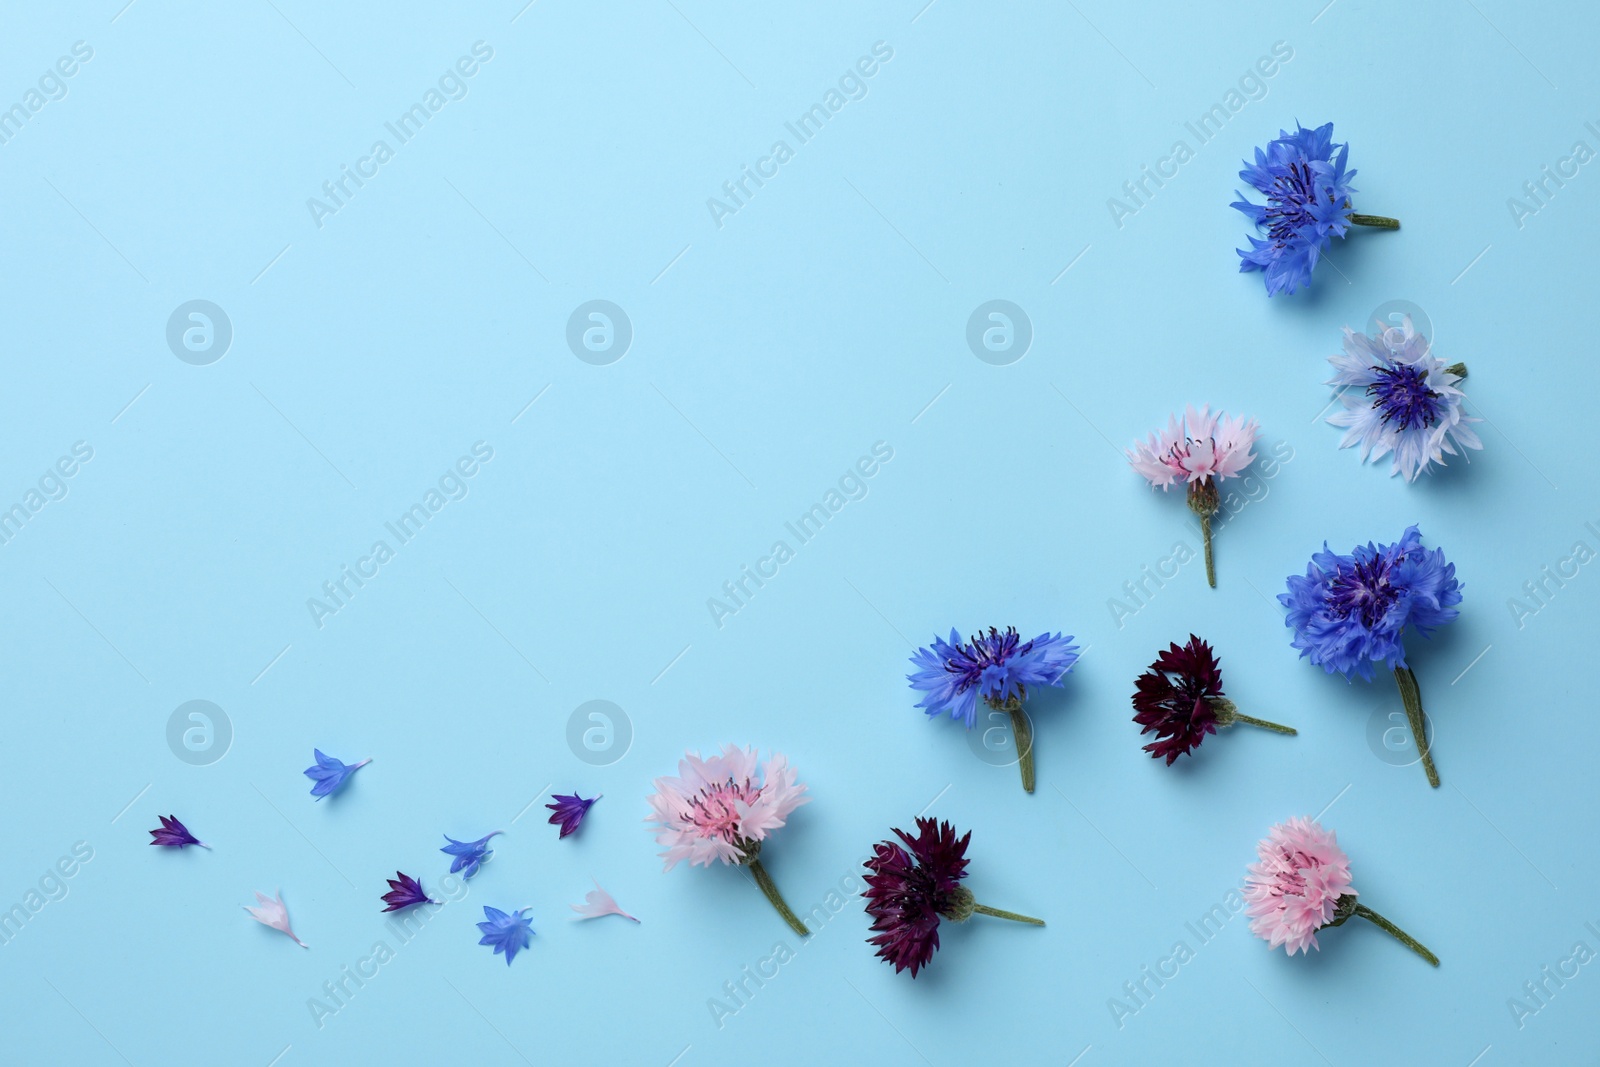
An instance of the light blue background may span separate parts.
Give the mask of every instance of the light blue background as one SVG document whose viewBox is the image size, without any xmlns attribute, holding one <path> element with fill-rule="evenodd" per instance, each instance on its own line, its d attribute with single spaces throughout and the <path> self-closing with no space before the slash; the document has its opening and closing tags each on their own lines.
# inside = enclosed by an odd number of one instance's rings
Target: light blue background
<svg viewBox="0 0 1600 1067">
<path fill-rule="evenodd" d="M 9 1062 L 100 1064 L 978 1062 L 1001 1050 L 1037 1063 L 1190 1062 L 1261 1053 L 1330 1064 L 1594 1062 L 1600 971 L 1585 966 L 1520 1026 L 1506 1002 L 1600 927 L 1592 665 L 1600 566 L 1591 562 L 1519 625 L 1507 602 L 1600 526 L 1593 448 L 1595 164 L 1584 167 L 1519 227 L 1506 203 L 1600 124 L 1594 12 L 1581 4 L 1306 2 L 1228 5 L 817 3 L 738 8 L 692 1 L 424 4 L 8 4 L 0 40 L 0 106 L 9 106 L 80 39 L 94 55 L 0 152 L 6 387 L 0 397 L 0 506 L 9 506 L 79 440 L 95 455 L 0 552 L 6 721 L 0 780 L 7 825 L 0 908 L 16 903 L 80 840 L 94 855 L 0 952 Z M 651 778 L 726 740 L 787 752 L 814 793 L 766 855 L 795 907 L 821 905 L 880 837 L 925 809 L 973 832 L 970 885 L 982 901 L 1047 917 L 1044 931 L 981 920 L 956 929 L 916 982 L 872 958 L 857 899 L 801 945 L 735 871 L 661 870 L 641 821 Z M 1467 591 L 1461 620 L 1414 651 L 1444 787 L 1382 743 L 1393 685 L 1347 684 L 1295 659 L 1273 596 L 1318 546 L 1392 539 L 1412 521 L 1456 562 Z M 1485 450 L 1414 486 L 1360 464 L 1321 420 L 1338 332 L 1396 298 L 1424 308 L 1441 354 L 1466 361 Z M 1307 294 L 1273 300 L 1235 265 L 1245 221 L 1230 209 L 1240 158 L 1295 120 L 1334 121 L 1358 171 L 1359 209 L 1401 217 L 1400 233 L 1361 232 L 1334 248 Z M 1035 701 L 1040 790 L 975 757 L 954 725 L 924 721 L 902 679 L 912 643 L 992 624 L 1071 632 L 1088 650 L 1062 692 Z M 1148 491 L 1117 451 L 1191 401 L 1251 414 L 1293 455 L 1218 536 L 1219 589 L 1192 562 L 1119 628 L 1107 601 L 1192 535 L 1180 497 Z M 1269 952 L 1236 915 L 1204 946 L 1185 927 L 1226 898 L 1273 821 L 1319 812 L 1350 853 L 1361 897 L 1438 951 L 1437 972 L 1366 924 L 1329 931 L 1310 959 Z M 1134 677 L 1164 644 L 1195 630 L 1216 643 L 1240 708 L 1300 727 L 1294 740 L 1241 728 L 1170 770 L 1143 755 L 1127 701 Z M 385 936 L 377 898 L 398 866 L 436 888 L 441 841 L 506 828 L 483 872 L 319 1029 L 306 1003 Z M 894 450 L 867 488 L 719 629 L 705 606 L 879 440 Z M 305 606 L 479 440 L 495 457 L 321 629 Z M 305 206 L 480 39 L 494 57 L 320 229 Z M 1035 339 L 1013 366 L 981 363 L 963 340 L 968 314 L 996 297 L 1025 308 Z M 627 309 L 633 347 L 609 367 L 580 362 L 563 340 L 572 309 L 595 298 Z M 235 337 L 219 363 L 182 363 L 163 339 L 172 309 L 197 297 L 225 308 Z M 167 717 L 191 698 L 220 704 L 235 732 L 222 760 L 192 767 L 167 748 Z M 625 757 L 597 768 L 568 749 L 567 717 L 591 698 L 621 705 L 635 735 Z M 784 130 L 880 40 L 894 55 L 807 145 Z M 1294 53 L 1207 145 L 1185 130 L 1281 40 Z M 510 969 L 474 943 L 482 906 L 531 907 L 538 938 Z M 705 203 L 781 138 L 796 155 L 719 229 Z M 1196 154 L 1120 228 L 1106 203 L 1182 137 Z M 313 748 L 373 761 L 338 800 L 313 805 L 302 774 Z M 1120 1028 L 1108 1002 L 1182 940 L 1195 956 Z M 794 956 L 719 1028 L 707 1003 L 782 942 Z M 550 788 L 604 792 L 578 838 L 559 843 L 542 807 Z M 281 886 L 306 951 L 248 920 L 239 906 Z M 644 923 L 566 921 L 594 876 Z M 150 849 L 146 832 L 163 813 L 182 817 L 215 851 Z"/>
</svg>

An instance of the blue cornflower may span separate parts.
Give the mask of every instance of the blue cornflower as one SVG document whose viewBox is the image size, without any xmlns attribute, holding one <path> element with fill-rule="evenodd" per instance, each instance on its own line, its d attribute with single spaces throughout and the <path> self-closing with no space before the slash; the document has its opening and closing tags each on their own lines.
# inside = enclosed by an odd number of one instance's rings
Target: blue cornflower
<svg viewBox="0 0 1600 1067">
<path fill-rule="evenodd" d="M 367 758 L 349 766 L 336 758 L 327 756 L 319 750 L 314 749 L 315 765 L 302 772 L 314 782 L 310 793 L 318 800 L 333 794 L 342 788 L 346 781 L 355 771 L 372 761 Z"/>
<path fill-rule="evenodd" d="M 1268 199 L 1265 206 L 1248 202 L 1242 193 L 1231 206 L 1248 216 L 1268 239 L 1248 238 L 1251 250 L 1237 250 L 1241 260 L 1241 272 L 1264 271 L 1268 296 L 1310 285 L 1312 270 L 1334 235 L 1343 239 L 1351 223 L 1397 229 L 1400 224 L 1394 219 L 1350 213 L 1350 194 L 1355 191 L 1350 183 L 1357 171 L 1345 171 L 1349 145 L 1332 143 L 1332 122 L 1310 131 L 1297 123 L 1295 134 L 1285 130 L 1263 150 L 1257 147 L 1253 164 L 1247 161 L 1239 176 Z"/>
<path fill-rule="evenodd" d="M 481 863 L 492 857 L 493 853 L 487 846 L 492 837 L 503 833 L 503 831 L 494 831 L 472 842 L 459 842 L 445 834 L 448 844 L 439 850 L 454 857 L 450 870 L 453 873 L 464 871 L 463 878 L 471 878 L 477 873 Z"/>
<path fill-rule="evenodd" d="M 1442 550 L 1423 548 L 1418 528 L 1413 524 L 1395 544 L 1358 546 L 1347 556 L 1324 549 L 1314 555 L 1305 574 L 1287 578 L 1288 592 L 1277 597 L 1287 612 L 1286 625 L 1294 631 L 1291 644 L 1326 672 L 1372 680 L 1374 664 L 1390 665 L 1396 677 L 1426 773 L 1434 787 L 1439 783 L 1425 739 L 1424 721 L 1416 679 L 1407 663 L 1402 638 L 1409 627 L 1427 636 L 1432 629 L 1458 618 L 1462 595 L 1454 564 L 1446 562 Z"/>
<path fill-rule="evenodd" d="M 521 909 L 509 914 L 489 906 L 484 906 L 486 921 L 475 924 L 483 934 L 478 945 L 492 945 L 494 954 L 504 954 L 508 967 L 519 950 L 527 948 L 534 932 L 531 926 L 531 920 L 526 917 L 529 909 Z"/>
<path fill-rule="evenodd" d="M 981 695 L 990 707 L 1011 713 L 1026 791 L 1033 791 L 1033 767 L 1030 727 L 1021 706 L 1029 685 L 1059 685 L 1079 656 L 1071 637 L 1046 632 L 1024 643 L 1013 626 L 1002 632 L 992 627 L 964 644 L 953 628 L 948 641 L 935 637 L 932 646 L 917 649 L 910 659 L 917 670 L 907 677 L 913 688 L 926 694 L 918 704 L 933 719 L 946 712 L 954 719 L 963 720 L 969 730 L 976 724 L 976 700 Z"/>
<path fill-rule="evenodd" d="M 1377 460 L 1392 452 L 1391 474 L 1404 474 L 1409 482 L 1461 449 L 1482 449 L 1481 440 L 1467 424 L 1482 421 L 1464 414 L 1464 394 L 1457 386 L 1467 373 L 1464 363 L 1448 365 L 1431 354 L 1429 340 L 1414 329 L 1408 317 L 1403 327 L 1391 327 L 1372 337 L 1344 328 L 1344 354 L 1328 357 L 1337 374 L 1327 384 L 1341 387 L 1344 409 L 1329 417 L 1328 423 L 1347 428 L 1340 447 L 1361 444 L 1361 458 Z"/>
</svg>

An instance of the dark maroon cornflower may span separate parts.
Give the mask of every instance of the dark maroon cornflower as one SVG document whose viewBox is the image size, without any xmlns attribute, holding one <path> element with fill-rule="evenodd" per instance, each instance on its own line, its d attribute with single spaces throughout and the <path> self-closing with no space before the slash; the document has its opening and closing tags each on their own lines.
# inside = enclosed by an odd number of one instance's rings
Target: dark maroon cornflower
<svg viewBox="0 0 1600 1067">
<path fill-rule="evenodd" d="M 871 929 L 878 932 L 867 941 L 877 947 L 876 955 L 893 965 L 897 973 L 909 968 L 914 979 L 940 946 L 938 928 L 942 918 L 963 922 L 978 913 L 1044 926 L 1043 921 L 977 904 L 971 891 L 960 884 L 966 873 L 969 832 L 958 839 L 950 823 L 918 817 L 916 838 L 895 827 L 892 831 L 906 847 L 889 840 L 874 845 L 875 857 L 867 862 L 866 910 L 873 919 Z"/>
<path fill-rule="evenodd" d="M 382 912 L 392 912 L 423 903 L 437 904 L 441 903 L 428 897 L 417 879 L 397 871 L 395 879 L 386 879 L 391 891 L 382 895 L 381 899 L 387 904 Z"/>
<path fill-rule="evenodd" d="M 174 816 L 160 816 L 161 828 L 149 831 L 152 837 L 151 845 L 181 848 L 190 845 L 197 845 L 209 850 L 210 846 L 200 841 Z"/>
<path fill-rule="evenodd" d="M 1157 740 L 1143 747 L 1155 759 L 1165 758 L 1169 766 L 1181 755 L 1195 751 L 1207 735 L 1215 733 L 1217 727 L 1243 722 L 1294 736 L 1296 730 L 1239 713 L 1234 703 L 1224 698 L 1219 663 L 1210 646 L 1192 633 L 1185 647 L 1172 643 L 1136 682 L 1136 691 L 1131 700 L 1135 709 L 1134 721 L 1142 726 L 1141 734 L 1154 733 Z"/>
<path fill-rule="evenodd" d="M 589 809 L 601 796 L 585 800 L 575 793 L 571 795 L 551 794 L 556 802 L 545 806 L 554 813 L 547 822 L 561 827 L 558 839 L 562 839 L 576 831 Z"/>
</svg>

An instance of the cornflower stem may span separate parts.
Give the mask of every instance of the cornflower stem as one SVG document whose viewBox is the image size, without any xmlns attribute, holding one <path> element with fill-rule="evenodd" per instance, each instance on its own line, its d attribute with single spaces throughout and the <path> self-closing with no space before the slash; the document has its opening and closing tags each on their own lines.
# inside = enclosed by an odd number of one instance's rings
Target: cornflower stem
<svg viewBox="0 0 1600 1067">
<path fill-rule="evenodd" d="M 976 914 L 980 914 L 1040 926 L 1046 925 L 1043 920 L 1008 911 L 993 908 L 980 904 L 974 904 L 972 910 Z"/>
<path fill-rule="evenodd" d="M 1014 741 L 1019 755 L 1018 760 L 1024 791 L 1031 794 L 1035 791 L 1036 777 L 1031 726 L 1021 701 L 1018 697 L 1013 696 L 1006 701 L 1003 707 L 1010 715 Z"/>
<path fill-rule="evenodd" d="M 1211 518 L 1220 507 L 1220 495 L 1214 479 L 1209 476 L 1200 481 L 1189 483 L 1187 504 L 1200 520 L 1208 582 L 1211 588 L 1216 588 L 1216 581 L 1212 541 Z"/>
<path fill-rule="evenodd" d="M 1297 736 L 1297 729 L 1235 712 L 1234 717 L 1235 721 L 1248 724 L 1290 736 Z"/>
<path fill-rule="evenodd" d="M 793 912 L 785 902 L 775 883 L 758 858 L 753 858 L 748 861 L 748 866 L 758 885 L 777 911 L 794 931 L 802 936 L 809 936 L 809 930 Z"/>
<path fill-rule="evenodd" d="M 1435 954 L 1400 928 L 1372 909 L 1357 903 L 1352 911 L 1354 915 L 1367 919 L 1387 932 L 1435 967 L 1439 966 L 1439 959 Z"/>
<path fill-rule="evenodd" d="M 1446 372 L 1456 375 L 1459 379 L 1465 379 L 1467 376 L 1467 367 L 1464 362 L 1458 362 L 1445 367 Z"/>
<path fill-rule="evenodd" d="M 1395 230 L 1400 228 L 1400 221 L 1390 217 L 1352 213 L 1346 217 L 1351 224 Z"/>
<path fill-rule="evenodd" d="M 1411 731 L 1419 752 L 1423 769 L 1431 786 L 1438 789 L 1440 781 L 1427 740 L 1424 713 L 1418 683 L 1410 668 L 1397 666 L 1393 670 L 1401 694 Z"/>
</svg>

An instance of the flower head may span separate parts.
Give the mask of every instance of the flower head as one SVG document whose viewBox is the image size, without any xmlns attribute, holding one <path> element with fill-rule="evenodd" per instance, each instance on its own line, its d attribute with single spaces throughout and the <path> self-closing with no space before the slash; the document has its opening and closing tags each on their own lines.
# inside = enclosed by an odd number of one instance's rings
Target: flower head
<svg viewBox="0 0 1600 1067">
<path fill-rule="evenodd" d="M 484 906 L 486 921 L 475 924 L 483 935 L 477 944 L 493 946 L 494 954 L 504 954 L 508 967 L 518 951 L 529 947 L 534 932 L 526 913 L 531 909 L 521 909 L 509 914 L 489 906 Z"/>
<path fill-rule="evenodd" d="M 291 929 L 286 907 L 282 899 L 281 889 L 275 897 L 269 897 L 256 890 L 255 895 L 258 907 L 243 906 L 252 918 L 260 923 L 285 934 L 303 948 L 308 948 Z"/>
<path fill-rule="evenodd" d="M 753 860 L 766 836 L 784 825 L 791 812 L 810 799 L 785 756 L 776 753 L 762 766 L 754 749 L 742 749 L 730 744 L 723 747 L 721 754 L 707 759 L 689 751 L 680 762 L 678 777 L 657 777 L 649 800 L 657 843 L 663 846 L 666 871 L 685 859 L 692 865 L 709 866 L 715 859 L 731 865 Z"/>
<path fill-rule="evenodd" d="M 204 848 L 210 847 L 196 838 L 176 816 L 159 816 L 161 827 L 155 830 L 148 831 L 152 837 L 151 845 L 181 848 L 190 845 L 197 845 Z"/>
<path fill-rule="evenodd" d="M 559 838 L 563 839 L 576 831 L 590 808 L 601 796 L 584 800 L 575 793 L 571 795 L 552 794 L 554 802 L 545 806 L 554 813 L 547 819 L 550 824 L 560 826 Z"/>
<path fill-rule="evenodd" d="M 472 842 L 459 842 L 445 835 L 448 844 L 439 850 L 454 857 L 450 869 L 451 873 L 464 871 L 463 878 L 472 878 L 478 871 L 481 863 L 492 857 L 493 851 L 488 848 L 488 842 L 503 831 L 494 831 Z"/>
<path fill-rule="evenodd" d="M 1143 748 L 1154 758 L 1165 758 L 1169 766 L 1181 755 L 1191 752 L 1199 746 L 1207 734 L 1215 734 L 1219 716 L 1213 701 L 1223 697 L 1220 668 L 1212 649 L 1206 642 L 1192 634 L 1184 647 L 1173 642 L 1136 681 L 1136 691 L 1132 698 L 1135 713 L 1133 719 L 1143 727 L 1140 734 L 1153 733 L 1157 739 Z"/>
<path fill-rule="evenodd" d="M 1327 384 L 1342 387 L 1343 409 L 1329 417 L 1328 423 L 1347 428 L 1340 447 L 1361 444 L 1361 460 L 1378 460 L 1392 452 L 1391 474 L 1404 474 L 1409 482 L 1435 465 L 1443 466 L 1445 454 L 1456 455 L 1459 449 L 1482 449 L 1482 442 L 1468 424 L 1482 421 L 1463 412 L 1464 394 L 1459 388 L 1461 366 L 1449 367 L 1431 353 L 1428 339 L 1414 330 L 1408 318 L 1404 327 L 1386 329 L 1373 337 L 1344 329 L 1344 354 L 1329 357 L 1336 374 Z"/>
<path fill-rule="evenodd" d="M 1046 633 L 1024 643 L 1013 626 L 1002 632 L 992 626 L 986 635 L 981 633 L 964 644 L 953 628 L 948 642 L 935 637 L 932 647 L 919 648 L 910 659 L 917 670 L 907 677 L 913 688 L 927 694 L 916 706 L 925 709 L 930 718 L 946 712 L 954 719 L 962 719 L 970 730 L 976 723 L 976 697 L 981 696 L 996 707 L 1013 698 L 1023 699 L 1028 685 L 1059 685 L 1079 656 L 1070 636 Z"/>
<path fill-rule="evenodd" d="M 350 766 L 335 758 L 324 755 L 320 750 L 314 749 L 315 765 L 302 772 L 315 782 L 310 793 L 319 801 L 325 797 L 333 794 L 342 788 L 348 778 L 357 770 L 372 761 L 366 758 Z"/>
<path fill-rule="evenodd" d="M 1258 845 L 1259 861 L 1249 867 L 1245 884 L 1246 913 L 1251 917 L 1250 930 L 1273 948 L 1284 946 L 1289 955 L 1319 947 L 1315 933 L 1322 926 L 1333 924 L 1341 897 L 1354 897 L 1347 855 L 1337 846 L 1336 835 L 1311 819 L 1298 817 L 1274 826 Z"/>
<path fill-rule="evenodd" d="M 938 924 L 961 905 L 961 884 L 968 862 L 965 856 L 971 833 L 958 837 L 950 823 L 918 817 L 916 838 L 897 828 L 892 831 L 904 846 L 888 840 L 874 845 L 875 856 L 866 863 L 866 910 L 873 920 L 871 929 L 877 932 L 868 942 L 877 946 L 876 955 L 895 966 L 896 973 L 909 968 L 913 977 L 928 963 L 939 946 Z"/>
<path fill-rule="evenodd" d="M 1298 125 L 1293 135 L 1285 130 L 1263 150 L 1257 147 L 1253 164 L 1247 161 L 1239 176 L 1267 198 L 1264 207 L 1241 198 L 1230 206 L 1247 215 L 1266 239 L 1249 237 L 1250 251 L 1238 250 L 1241 272 L 1262 271 L 1269 296 L 1309 285 L 1317 260 L 1334 236 L 1346 236 L 1354 170 L 1345 171 L 1348 145 L 1332 143 L 1332 122 L 1312 130 Z"/>
<path fill-rule="evenodd" d="M 1294 631 L 1292 646 L 1328 672 L 1371 679 L 1375 662 L 1398 668 L 1407 667 L 1402 637 L 1409 626 L 1426 636 L 1432 628 L 1455 620 L 1462 597 L 1454 565 L 1446 562 L 1442 550 L 1423 548 L 1418 528 L 1413 524 L 1395 544 L 1358 546 L 1347 556 L 1324 549 L 1313 556 L 1305 574 L 1287 578 L 1288 592 L 1277 596 L 1287 610 L 1286 625 Z"/>
<path fill-rule="evenodd" d="M 1126 452 L 1132 466 L 1154 486 L 1167 490 L 1175 484 L 1198 484 L 1209 478 L 1219 481 L 1238 474 L 1255 460 L 1253 445 L 1258 435 L 1258 424 L 1243 417 L 1228 418 L 1220 411 L 1212 415 L 1207 405 L 1198 410 L 1189 405 L 1181 422 L 1175 414 L 1169 417 L 1168 426 Z"/>
<path fill-rule="evenodd" d="M 423 903 L 439 904 L 427 896 L 418 880 L 397 870 L 395 879 L 386 879 L 391 890 L 380 897 L 386 905 L 382 912 L 392 912 Z"/>
</svg>

